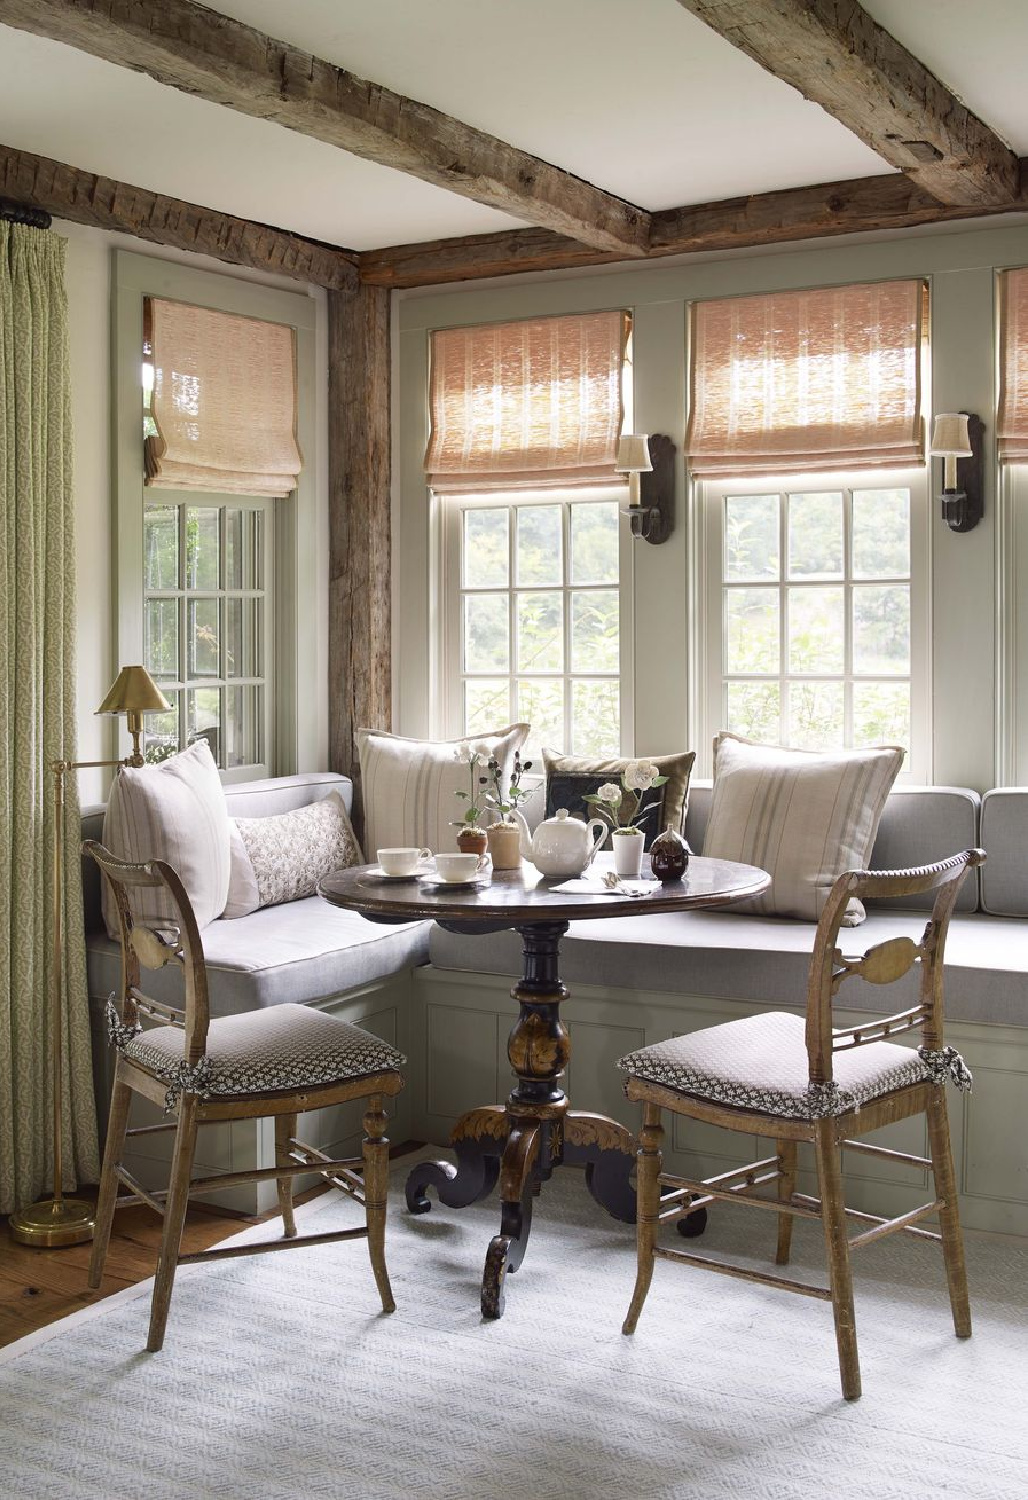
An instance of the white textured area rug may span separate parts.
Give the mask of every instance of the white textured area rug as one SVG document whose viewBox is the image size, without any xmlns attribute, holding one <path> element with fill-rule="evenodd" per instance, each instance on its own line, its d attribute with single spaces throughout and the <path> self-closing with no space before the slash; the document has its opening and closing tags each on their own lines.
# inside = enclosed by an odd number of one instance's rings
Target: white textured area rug
<svg viewBox="0 0 1028 1500">
<path fill-rule="evenodd" d="M 397 1164 L 387 1252 L 398 1311 L 381 1315 L 363 1241 L 185 1268 L 178 1273 L 165 1350 L 145 1354 L 150 1284 L 128 1290 L 0 1354 L 0 1491 L 4 1496 L 120 1500 L 282 1500 L 318 1495 L 376 1500 L 415 1493 L 426 1500 L 660 1500 L 664 1497 L 862 1497 L 897 1500 L 944 1495 L 960 1500 L 1023 1500 L 1028 1493 L 1028 1248 L 968 1237 L 975 1337 L 959 1343 L 953 1333 L 937 1247 L 898 1236 L 860 1252 L 856 1260 L 858 1329 L 865 1396 L 853 1405 L 840 1400 L 830 1306 L 696 1270 L 660 1263 L 636 1336 L 619 1333 L 634 1282 L 634 1238 L 591 1202 L 580 1173 L 564 1170 L 543 1188 L 524 1265 L 508 1282 L 506 1316 L 488 1324 L 479 1318 L 479 1280 L 487 1242 L 498 1226 L 497 1201 L 411 1218 L 401 1204 L 409 1158 Z M 775 1219 L 730 1207 L 713 1213 L 702 1247 L 741 1255 L 773 1253 Z M 300 1210 L 306 1228 L 344 1227 L 358 1212 L 335 1192 Z M 822 1270 L 820 1228 L 797 1221 L 795 1268 L 805 1274 Z"/>
</svg>

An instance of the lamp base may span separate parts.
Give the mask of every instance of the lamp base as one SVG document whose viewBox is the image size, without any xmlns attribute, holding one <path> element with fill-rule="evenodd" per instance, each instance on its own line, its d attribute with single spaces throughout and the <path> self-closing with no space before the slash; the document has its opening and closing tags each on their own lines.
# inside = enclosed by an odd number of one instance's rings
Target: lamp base
<svg viewBox="0 0 1028 1500">
<path fill-rule="evenodd" d="M 60 1202 L 53 1200 L 43 1200 L 11 1215 L 9 1221 L 10 1232 L 13 1240 L 37 1248 L 68 1246 L 92 1240 L 94 1232 L 95 1206 L 87 1201 L 73 1198 L 63 1198 Z"/>
</svg>

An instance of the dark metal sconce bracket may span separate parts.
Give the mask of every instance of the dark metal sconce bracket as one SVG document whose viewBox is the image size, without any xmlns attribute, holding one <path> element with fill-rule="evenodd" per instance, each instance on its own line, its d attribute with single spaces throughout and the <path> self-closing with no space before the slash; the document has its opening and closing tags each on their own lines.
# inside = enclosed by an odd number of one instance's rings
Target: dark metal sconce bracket
<svg viewBox="0 0 1028 1500">
<path fill-rule="evenodd" d="M 675 444 L 671 438 L 662 434 L 654 434 L 649 437 L 649 450 L 652 470 L 639 475 L 640 506 L 629 510 L 632 535 L 655 545 L 666 542 L 673 531 L 675 515 L 674 495 L 675 483 Z"/>
<path fill-rule="evenodd" d="M 963 413 L 968 416 L 968 435 L 972 453 L 970 457 L 956 459 L 956 492 L 942 491 L 942 516 L 953 532 L 965 533 L 975 528 L 982 518 L 984 507 L 984 424 L 977 414 Z"/>
</svg>

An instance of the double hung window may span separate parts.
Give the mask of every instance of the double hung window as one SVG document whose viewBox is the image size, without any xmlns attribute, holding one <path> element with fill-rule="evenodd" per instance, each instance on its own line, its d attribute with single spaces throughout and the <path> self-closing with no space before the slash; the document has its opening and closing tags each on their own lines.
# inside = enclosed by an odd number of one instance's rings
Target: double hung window
<svg viewBox="0 0 1028 1500">
<path fill-rule="evenodd" d="M 144 662 L 173 707 L 170 712 L 148 718 L 146 753 L 148 761 L 160 760 L 200 737 L 206 738 L 218 765 L 227 770 L 268 765 L 268 696 L 272 687 L 267 645 L 274 637 L 268 500 L 228 496 L 183 497 L 179 491 L 148 492 L 144 512 Z"/>
<path fill-rule="evenodd" d="M 814 475 L 790 480 L 709 481 L 703 486 L 708 600 L 705 696 L 708 726 L 724 727 L 761 741 L 814 749 L 883 744 L 901 744 L 911 756 L 922 754 L 926 666 L 924 480 L 919 470 L 839 476 Z"/>
<path fill-rule="evenodd" d="M 450 497 L 445 501 L 446 577 L 460 581 L 447 595 L 446 644 L 447 696 L 455 711 L 450 715 L 458 733 L 476 734 L 513 720 L 532 724 L 530 754 L 545 745 L 579 755 L 618 755 L 621 741 L 621 627 L 619 491 L 599 490 Z"/>
<path fill-rule="evenodd" d="M 298 691 L 298 682 L 317 660 L 317 583 L 314 471 L 303 459 L 314 451 L 315 304 L 308 296 L 122 251 L 115 254 L 115 509 L 117 610 L 116 659 L 143 662 L 172 706 L 168 713 L 147 715 L 145 754 L 156 762 L 204 737 L 227 781 L 287 773 L 316 750 L 315 694 Z"/>
<path fill-rule="evenodd" d="M 626 544 L 618 510 L 626 494 L 613 465 L 623 420 L 622 385 L 629 327 L 626 313 L 616 311 L 437 331 L 431 339 L 431 433 L 425 467 L 441 520 L 439 673 L 445 733 L 473 735 L 516 719 L 532 724 L 529 754 L 546 745 L 575 754 L 618 754 L 622 748 L 623 554 Z"/>
<path fill-rule="evenodd" d="M 693 319 L 694 379 L 689 439 L 690 467 L 699 480 L 701 638 L 698 667 L 701 744 L 723 727 L 764 742 L 814 749 L 899 743 L 908 751 L 905 772 L 916 779 L 929 779 L 928 520 L 921 403 L 926 291 L 918 281 L 786 293 L 697 305 Z"/>
</svg>

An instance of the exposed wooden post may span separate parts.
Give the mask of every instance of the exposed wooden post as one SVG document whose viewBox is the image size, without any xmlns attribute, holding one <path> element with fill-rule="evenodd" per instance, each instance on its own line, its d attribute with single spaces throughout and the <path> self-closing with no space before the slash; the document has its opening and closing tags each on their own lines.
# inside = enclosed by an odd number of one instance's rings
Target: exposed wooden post
<svg viewBox="0 0 1028 1500">
<path fill-rule="evenodd" d="M 363 287 L 356 292 L 328 292 L 329 638 L 329 757 L 331 769 L 354 778 L 354 820 L 359 837 L 364 832 L 360 772 L 353 732 L 359 727 L 390 728 L 391 711 L 390 294 L 385 288 Z"/>
</svg>

